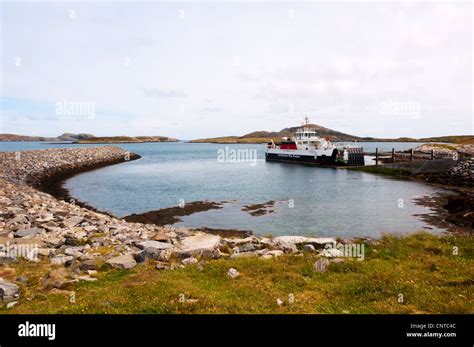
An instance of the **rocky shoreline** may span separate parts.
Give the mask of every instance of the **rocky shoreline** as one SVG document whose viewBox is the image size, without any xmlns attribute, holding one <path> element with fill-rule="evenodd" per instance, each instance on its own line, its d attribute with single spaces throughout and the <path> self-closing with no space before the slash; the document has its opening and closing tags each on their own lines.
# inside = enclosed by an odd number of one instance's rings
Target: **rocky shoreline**
<svg viewBox="0 0 474 347">
<path fill-rule="evenodd" d="M 158 270 L 169 269 L 191 265 L 203 266 L 207 260 L 222 258 L 259 257 L 263 259 L 270 259 L 287 253 L 318 252 L 327 257 L 337 256 L 337 248 L 328 253 L 326 245 L 336 245 L 336 240 L 332 238 L 310 238 L 299 236 L 285 236 L 270 238 L 251 236 L 240 238 L 223 237 L 190 229 L 129 222 L 79 205 L 73 200 L 61 200 L 69 196 L 59 183 L 74 174 L 139 158 L 139 156 L 120 148 L 107 146 L 102 147 L 50 149 L 18 152 L 0 152 L 0 275 L 7 278 L 0 277 L 0 300 L 11 307 L 19 302 L 21 284 L 29 281 L 24 278 L 9 278 L 7 269 L 24 260 L 49 264 L 41 277 L 41 289 L 63 291 L 77 281 L 96 281 L 98 272 L 111 267 L 123 269 L 130 269 L 145 261 L 154 262 Z M 28 250 L 22 253 L 18 250 Z"/>
<path fill-rule="evenodd" d="M 450 185 L 458 187 L 474 188 L 474 158 L 472 157 L 465 160 L 460 161 L 457 165 L 445 172 L 440 173 L 426 174 L 419 174 L 420 178 L 430 183 L 436 183 L 444 185 Z"/>
</svg>

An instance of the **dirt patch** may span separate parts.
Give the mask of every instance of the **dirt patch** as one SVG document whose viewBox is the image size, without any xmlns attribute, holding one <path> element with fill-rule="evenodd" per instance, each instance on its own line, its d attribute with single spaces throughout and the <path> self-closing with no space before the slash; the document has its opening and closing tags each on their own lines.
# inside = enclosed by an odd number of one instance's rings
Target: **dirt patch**
<svg viewBox="0 0 474 347">
<path fill-rule="evenodd" d="M 275 204 L 275 201 L 269 201 L 264 203 L 258 204 L 248 205 L 244 206 L 241 210 L 246 212 L 252 216 L 259 216 L 267 214 L 272 213 L 275 211 L 271 208 L 273 208 Z"/>
<path fill-rule="evenodd" d="M 221 209 L 223 202 L 219 203 L 206 201 L 196 201 L 185 204 L 183 207 L 177 206 L 147 212 L 139 214 L 132 214 L 123 218 L 125 220 L 129 222 L 135 222 L 147 224 L 154 224 L 160 226 L 174 224 L 181 221 L 182 216 L 190 215 L 197 212 L 202 212 L 214 209 Z"/>
</svg>

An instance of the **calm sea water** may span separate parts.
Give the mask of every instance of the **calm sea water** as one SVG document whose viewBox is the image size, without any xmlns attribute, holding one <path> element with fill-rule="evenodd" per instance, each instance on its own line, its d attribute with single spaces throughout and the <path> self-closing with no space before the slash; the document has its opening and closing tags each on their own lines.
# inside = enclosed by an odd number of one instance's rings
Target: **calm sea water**
<svg viewBox="0 0 474 347">
<path fill-rule="evenodd" d="M 264 145 L 231 145 L 176 143 L 147 143 L 143 144 L 124 144 L 119 146 L 141 155 L 143 159 L 107 167 L 78 175 L 67 181 L 66 186 L 76 198 L 100 209 L 109 211 L 119 216 L 149 211 L 194 201 L 226 201 L 223 209 L 197 213 L 183 218 L 181 225 L 189 227 L 202 227 L 252 230 L 258 234 L 286 235 L 291 234 L 326 236 L 379 236 L 383 232 L 405 233 L 430 227 L 413 214 L 428 213 L 429 209 L 414 204 L 414 198 L 433 194 L 440 191 L 429 186 L 414 182 L 397 180 L 361 172 L 268 162 L 264 161 Z M 218 161 L 220 151 L 224 151 L 244 149 L 257 154 L 258 161 L 235 163 Z M 251 216 L 240 209 L 245 205 L 267 202 L 271 200 L 276 202 L 272 213 L 261 216 Z M 70 144 L 64 145 L 26 143 L 0 143 L 0 151 L 11 151 L 52 147 L 79 146 Z M 408 143 L 358 143 L 366 148 L 395 149 L 408 149 L 420 145 Z"/>
<path fill-rule="evenodd" d="M 84 144 L 62 143 L 36 142 L 0 142 L 0 151 L 13 151 L 32 150 L 49 148 L 74 147 L 103 146 L 107 146 L 111 144 Z M 397 150 L 405 150 L 417 147 L 423 143 L 403 142 L 357 142 L 357 145 L 363 147 L 365 151 L 374 152 L 377 147 L 381 150 L 388 151 L 394 148 Z M 149 143 L 147 144 L 112 144 L 115 146 L 123 147 L 128 149 L 133 148 L 140 148 L 157 145 L 164 145 L 162 144 L 157 144 Z M 355 144 L 352 142 L 340 142 L 339 145 L 350 144 Z"/>
</svg>

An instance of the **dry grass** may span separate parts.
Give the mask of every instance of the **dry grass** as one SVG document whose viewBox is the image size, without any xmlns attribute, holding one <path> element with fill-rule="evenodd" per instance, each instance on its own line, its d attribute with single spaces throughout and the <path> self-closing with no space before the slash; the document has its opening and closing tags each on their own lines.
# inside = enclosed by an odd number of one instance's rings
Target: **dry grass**
<svg viewBox="0 0 474 347">
<path fill-rule="evenodd" d="M 10 310 L 2 309 L 2 313 L 232 313 L 473 313 L 474 244 L 472 236 L 436 236 L 424 233 L 420 233 L 401 238 L 387 235 L 376 244 L 365 246 L 365 260 L 346 259 L 341 263 L 332 263 L 326 273 L 317 273 L 312 269 L 317 256 L 307 253 L 303 257 L 285 256 L 269 260 L 255 258 L 209 261 L 201 270 L 195 266 L 174 270 L 156 270 L 152 262 L 139 265 L 131 270 L 111 270 L 101 273 L 97 282 L 82 282 L 75 286 L 76 302 L 70 304 L 68 295 L 39 290 L 37 283 L 41 281 L 39 274 L 47 264 L 22 263 L 16 267 L 14 275 L 3 274 L 8 278 L 24 274 L 30 278 L 30 285 L 21 285 L 22 295 L 20 304 Z M 236 268 L 242 274 L 236 279 L 232 280 L 225 275 L 230 267 Z M 459 255 L 453 255 L 453 247 L 458 247 Z M 277 297 L 284 302 L 280 307 L 276 302 Z M 399 294 L 403 294 L 403 303 L 398 302 Z M 293 296 L 294 302 L 289 302 Z"/>
</svg>

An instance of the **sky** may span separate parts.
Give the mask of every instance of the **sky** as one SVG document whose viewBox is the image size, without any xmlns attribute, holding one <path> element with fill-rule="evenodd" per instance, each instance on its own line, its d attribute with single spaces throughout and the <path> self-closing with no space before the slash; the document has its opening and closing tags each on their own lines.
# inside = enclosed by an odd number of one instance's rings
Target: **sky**
<svg viewBox="0 0 474 347">
<path fill-rule="evenodd" d="M 0 133 L 47 136 L 56 136 L 65 132 L 93 134 L 97 136 L 126 135 L 159 135 L 185 139 L 244 134 L 258 130 L 275 131 L 300 124 L 306 114 L 316 124 L 359 136 L 386 137 L 420 137 L 474 133 L 472 99 L 473 6 L 471 2 L 314 2 L 308 3 L 232 2 L 224 3 L 196 1 L 185 3 L 153 2 L 20 2 L 1 2 L 1 63 L 0 96 L 1 104 Z"/>
</svg>

